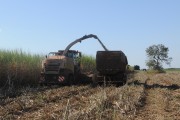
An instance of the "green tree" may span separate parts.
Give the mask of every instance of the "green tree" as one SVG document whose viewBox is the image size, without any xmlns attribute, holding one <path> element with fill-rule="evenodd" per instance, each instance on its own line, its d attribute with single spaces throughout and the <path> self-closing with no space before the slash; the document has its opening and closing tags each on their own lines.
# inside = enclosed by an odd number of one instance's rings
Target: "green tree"
<svg viewBox="0 0 180 120">
<path fill-rule="evenodd" d="M 146 51 L 146 52 L 148 59 L 146 62 L 146 65 L 150 68 L 156 70 L 162 70 L 163 68 L 163 63 L 166 63 L 167 65 L 171 65 L 170 64 L 172 60 L 172 58 L 170 57 L 168 57 L 169 48 L 164 46 L 163 44 L 159 44 L 157 45 L 153 45 L 147 48 Z"/>
<path fill-rule="evenodd" d="M 140 66 L 138 65 L 134 65 L 134 70 L 140 70 Z"/>
</svg>

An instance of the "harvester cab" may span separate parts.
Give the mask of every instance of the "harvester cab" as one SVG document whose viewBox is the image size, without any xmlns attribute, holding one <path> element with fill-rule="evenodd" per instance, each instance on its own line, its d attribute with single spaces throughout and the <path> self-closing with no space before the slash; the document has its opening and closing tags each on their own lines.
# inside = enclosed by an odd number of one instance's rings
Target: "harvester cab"
<svg viewBox="0 0 180 120">
<path fill-rule="evenodd" d="M 61 83 L 65 83 L 72 84 L 72 83 L 74 80 L 75 74 L 76 76 L 79 72 L 80 74 L 80 64 L 81 52 L 74 50 L 68 50 L 65 55 L 64 53 L 63 55 L 64 51 L 65 50 L 60 50 L 57 52 L 51 52 L 45 57 L 47 58 L 43 60 L 42 65 L 42 69 L 40 83 L 46 83 L 44 84 L 51 83 L 55 83 L 53 84 Z"/>
<path fill-rule="evenodd" d="M 65 50 L 60 50 L 57 52 L 50 52 L 48 56 L 47 55 L 44 61 L 43 59 L 42 66 L 42 70 L 41 74 L 40 83 L 45 84 L 53 83 L 58 84 L 56 83 L 64 84 L 62 83 L 68 84 L 72 84 L 77 77 L 81 74 L 80 65 L 81 53 L 75 50 L 70 50 L 71 47 L 77 43 L 89 38 L 92 38 L 97 39 L 104 49 L 107 51 L 107 49 L 99 39 L 96 35 L 90 34 L 88 35 L 86 35 L 72 42 L 67 46 Z"/>
</svg>

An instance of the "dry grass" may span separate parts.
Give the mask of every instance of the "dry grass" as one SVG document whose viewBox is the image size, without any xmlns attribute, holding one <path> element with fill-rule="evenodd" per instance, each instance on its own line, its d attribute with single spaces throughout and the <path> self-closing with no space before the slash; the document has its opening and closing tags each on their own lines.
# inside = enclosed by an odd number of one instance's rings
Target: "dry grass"
<svg viewBox="0 0 180 120">
<path fill-rule="evenodd" d="M 17 89 L 21 87 L 28 86 L 32 86 L 37 85 L 38 81 L 37 82 L 38 78 L 39 80 L 41 67 L 40 65 L 42 57 L 39 55 L 33 55 L 29 53 L 24 52 L 21 50 L 11 50 L 13 51 L 7 50 L 0 50 L 0 84 L 1 90 L 0 88 L 0 93 L 4 93 L 4 95 L 11 96 L 12 96 L 16 95 Z"/>
<path fill-rule="evenodd" d="M 166 119 L 169 120 L 176 119 L 180 119 L 180 73 L 178 72 L 156 73 L 136 72 L 129 75 L 128 82 L 126 85 L 118 87 L 112 86 L 102 87 L 104 86 L 99 86 L 94 88 L 89 85 L 65 86 L 57 86 L 35 87 L 36 88 L 29 87 L 23 88 L 18 96 L 10 97 L 5 97 L 1 96 L 0 103 L 0 119 L 5 120 L 9 119 L 32 120 L 36 119 L 39 120 L 45 120 L 43 119 L 52 120 L 60 119 L 69 120 L 123 120 L 131 120 L 135 119 L 140 120 L 149 119 L 162 120 Z"/>
<path fill-rule="evenodd" d="M 133 118 L 136 113 L 136 107 L 141 105 L 141 100 L 144 95 L 143 91 L 143 87 L 129 86 L 126 85 L 120 88 L 114 87 L 99 87 L 93 88 L 89 86 L 75 86 L 69 87 L 55 88 L 48 90 L 38 92 L 32 91 L 19 97 L 13 99 L 10 98 L 3 101 L 2 107 L 0 109 L 0 114 L 1 118 L 10 119 L 54 119 L 93 119 L 115 119 L 113 120 L 122 119 Z"/>
<path fill-rule="evenodd" d="M 145 106 L 139 110 L 139 111 L 136 118 L 139 119 L 150 119 L 161 120 L 168 119 L 166 120 L 176 119 L 180 119 L 180 97 L 179 99 L 180 93 L 180 73 L 178 72 L 167 72 L 169 73 L 153 74 L 146 74 L 146 76 L 148 76 L 144 84 L 145 88 L 145 92 L 146 96 Z"/>
</svg>

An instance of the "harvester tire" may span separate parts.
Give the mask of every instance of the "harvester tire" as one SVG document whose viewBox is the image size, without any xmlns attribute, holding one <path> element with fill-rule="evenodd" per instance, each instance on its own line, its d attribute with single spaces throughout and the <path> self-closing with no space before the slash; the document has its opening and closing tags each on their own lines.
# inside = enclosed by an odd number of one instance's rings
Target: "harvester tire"
<svg viewBox="0 0 180 120">
<path fill-rule="evenodd" d="M 67 83 L 70 87 L 73 83 L 74 81 L 74 76 L 73 75 L 69 75 L 67 79 L 68 79 L 67 82 Z"/>
</svg>

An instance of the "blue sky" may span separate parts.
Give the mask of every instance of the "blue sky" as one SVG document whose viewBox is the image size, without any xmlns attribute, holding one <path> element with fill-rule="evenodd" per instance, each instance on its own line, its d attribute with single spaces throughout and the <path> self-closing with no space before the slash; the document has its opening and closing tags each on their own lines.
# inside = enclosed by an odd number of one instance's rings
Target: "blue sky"
<svg viewBox="0 0 180 120">
<path fill-rule="evenodd" d="M 46 54 L 51 51 L 56 51 L 60 49 L 64 49 L 71 42 L 87 34 L 96 34 L 109 50 L 122 50 L 127 56 L 130 65 L 140 65 L 141 68 L 145 68 L 145 61 L 147 60 L 145 51 L 148 46 L 155 44 L 163 44 L 170 48 L 169 56 L 173 58 L 171 65 L 171 67 L 180 67 L 180 27 L 180 0 L 107 0 L 44 0 L 0 0 L 0 49 L 22 49 L 31 53 Z M 84 52 L 82 53 L 95 56 L 97 50 L 104 50 L 95 39 L 89 39 L 80 43 L 79 43 L 71 48 Z"/>
</svg>

